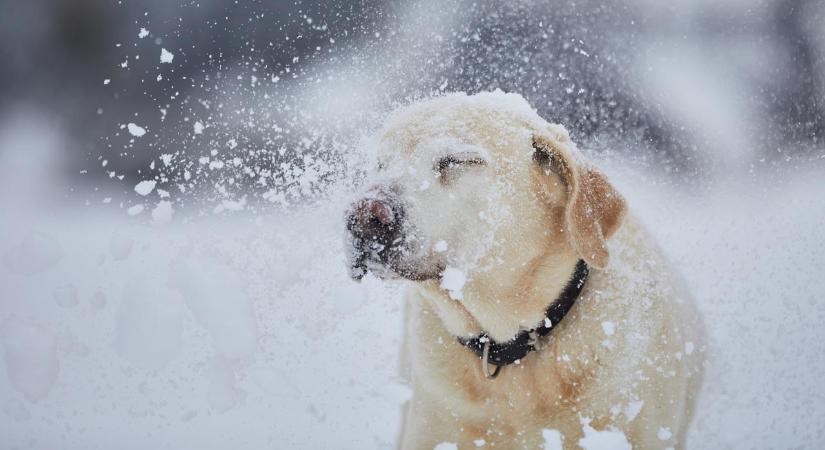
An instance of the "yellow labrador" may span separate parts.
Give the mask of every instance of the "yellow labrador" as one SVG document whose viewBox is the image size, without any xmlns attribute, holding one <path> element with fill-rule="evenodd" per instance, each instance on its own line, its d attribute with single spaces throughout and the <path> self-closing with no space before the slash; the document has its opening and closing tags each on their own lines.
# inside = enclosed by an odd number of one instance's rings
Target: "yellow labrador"
<svg viewBox="0 0 825 450">
<path fill-rule="evenodd" d="M 655 448 L 683 447 L 700 378 L 702 345 L 699 324 L 687 294 L 679 287 L 651 238 L 627 211 L 625 201 L 602 174 L 586 163 L 563 127 L 545 121 L 518 95 L 497 92 L 474 95 L 452 94 L 409 106 L 391 115 L 378 139 L 381 180 L 353 205 L 347 217 L 352 274 L 358 280 L 369 270 L 384 278 L 407 279 L 406 356 L 414 393 L 405 418 L 401 448 L 410 449 L 501 447 L 506 448 Z"/>
</svg>

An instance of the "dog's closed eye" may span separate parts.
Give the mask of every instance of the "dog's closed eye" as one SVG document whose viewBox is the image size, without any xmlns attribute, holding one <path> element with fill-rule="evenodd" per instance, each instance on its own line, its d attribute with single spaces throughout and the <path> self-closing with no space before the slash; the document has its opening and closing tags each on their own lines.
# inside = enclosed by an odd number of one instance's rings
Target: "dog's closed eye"
<svg viewBox="0 0 825 450">
<path fill-rule="evenodd" d="M 475 154 L 453 154 L 439 158 L 434 165 L 434 171 L 443 185 L 447 185 L 454 181 L 462 172 L 466 167 L 473 166 L 483 166 L 487 164 L 487 161 L 479 155 Z"/>
</svg>

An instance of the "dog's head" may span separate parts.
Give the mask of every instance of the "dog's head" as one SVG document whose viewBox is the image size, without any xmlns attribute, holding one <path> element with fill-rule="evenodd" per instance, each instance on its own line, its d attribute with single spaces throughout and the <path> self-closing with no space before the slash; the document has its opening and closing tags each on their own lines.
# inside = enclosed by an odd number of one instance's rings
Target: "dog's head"
<svg viewBox="0 0 825 450">
<path fill-rule="evenodd" d="M 601 174 L 586 165 L 563 127 L 547 123 L 518 95 L 495 92 L 475 95 L 453 94 L 412 105 L 393 113 L 378 138 L 379 181 L 351 206 L 346 218 L 351 256 L 352 277 L 359 279 L 369 270 L 381 277 L 398 277 L 414 280 L 438 279 L 449 268 L 455 268 L 468 278 L 478 279 L 495 268 L 516 272 L 542 254 L 552 251 L 568 258 L 583 259 L 592 266 L 602 269 L 608 262 L 608 252 L 605 242 L 619 227 L 625 211 L 625 202 Z"/>
</svg>

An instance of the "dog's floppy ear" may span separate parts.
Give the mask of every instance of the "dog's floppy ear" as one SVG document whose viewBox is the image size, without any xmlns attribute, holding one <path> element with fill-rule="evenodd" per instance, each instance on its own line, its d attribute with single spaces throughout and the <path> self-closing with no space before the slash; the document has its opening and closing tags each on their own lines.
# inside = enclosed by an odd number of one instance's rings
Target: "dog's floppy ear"
<svg viewBox="0 0 825 450">
<path fill-rule="evenodd" d="M 545 170 L 551 170 L 559 176 L 567 187 L 567 202 L 565 208 L 565 221 L 572 245 L 583 260 L 593 267 L 600 268 L 606 267 L 609 256 L 606 242 L 620 226 L 627 210 L 625 200 L 608 181 L 604 175 L 576 158 L 576 150 L 563 127 L 552 125 L 546 131 L 533 136 L 534 157 Z"/>
</svg>

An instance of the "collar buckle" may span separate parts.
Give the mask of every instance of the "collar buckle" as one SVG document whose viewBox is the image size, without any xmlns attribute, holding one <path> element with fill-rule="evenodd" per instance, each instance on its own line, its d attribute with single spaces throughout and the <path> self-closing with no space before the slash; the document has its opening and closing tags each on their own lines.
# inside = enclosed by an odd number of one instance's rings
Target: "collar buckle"
<svg viewBox="0 0 825 450">
<path fill-rule="evenodd" d="M 548 335 L 561 321 L 572 308 L 584 285 L 589 272 L 587 265 L 583 260 L 579 260 L 576 266 L 575 271 L 568 283 L 559 296 L 547 309 L 546 316 L 539 326 L 531 330 L 521 330 L 512 340 L 502 343 L 493 342 L 492 338 L 484 332 L 473 338 L 457 337 L 458 341 L 482 359 L 482 371 L 486 379 L 493 379 L 497 377 L 502 367 L 517 362 L 531 352 L 542 348 L 541 337 Z M 494 370 L 490 371 L 490 365 L 496 366 Z"/>
<path fill-rule="evenodd" d="M 484 342 L 483 352 L 481 360 L 482 360 L 482 370 L 486 379 L 495 379 L 498 375 L 502 367 L 501 365 L 496 365 L 494 370 L 492 374 L 490 373 L 489 368 L 490 364 L 488 361 L 489 354 L 489 350 L 491 343 L 491 339 L 487 338 Z"/>
</svg>

